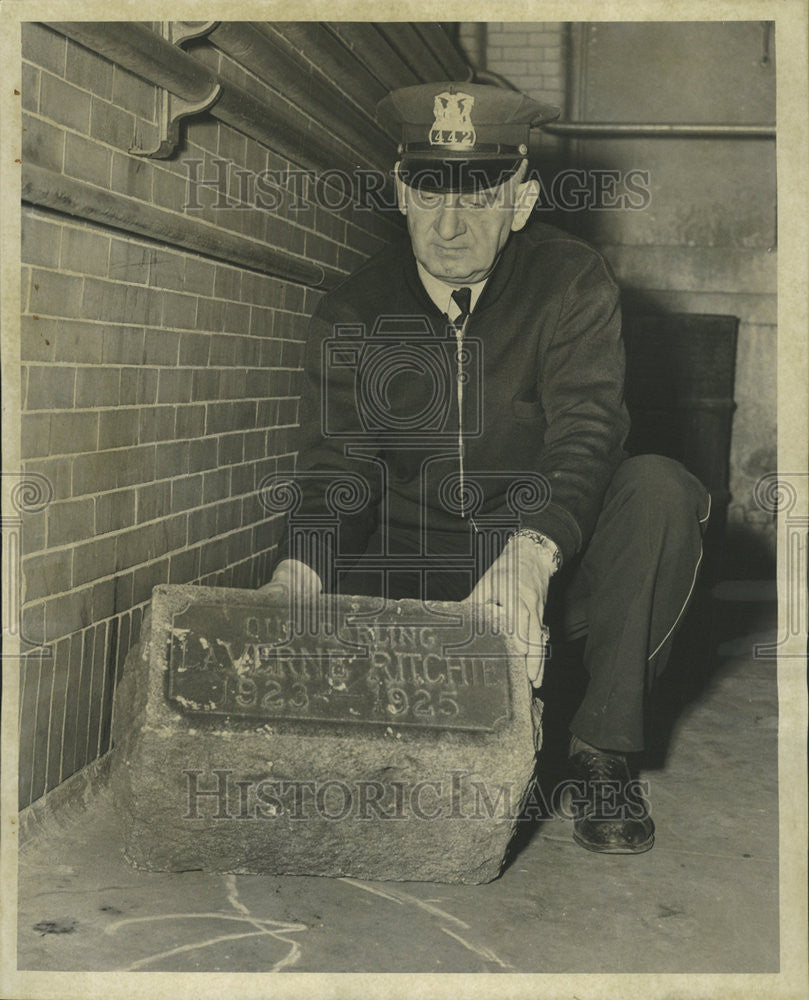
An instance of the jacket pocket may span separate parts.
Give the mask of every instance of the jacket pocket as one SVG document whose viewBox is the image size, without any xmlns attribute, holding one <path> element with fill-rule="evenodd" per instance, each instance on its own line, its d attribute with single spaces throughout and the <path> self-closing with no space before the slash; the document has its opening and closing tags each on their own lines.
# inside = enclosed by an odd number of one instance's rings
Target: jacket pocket
<svg viewBox="0 0 809 1000">
<path fill-rule="evenodd" d="M 527 400 L 514 398 L 512 401 L 512 413 L 517 420 L 524 421 L 536 421 L 544 417 L 542 406 L 538 400 Z"/>
</svg>

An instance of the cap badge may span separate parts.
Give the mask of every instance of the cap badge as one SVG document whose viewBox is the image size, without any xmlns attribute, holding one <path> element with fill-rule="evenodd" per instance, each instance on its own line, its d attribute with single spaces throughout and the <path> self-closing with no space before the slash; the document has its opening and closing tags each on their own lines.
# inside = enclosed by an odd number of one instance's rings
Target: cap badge
<svg viewBox="0 0 809 1000">
<path fill-rule="evenodd" d="M 429 140 L 431 145 L 459 145 L 471 147 L 475 145 L 476 134 L 470 115 L 475 100 L 473 96 L 461 92 L 453 93 L 445 91 L 434 96 L 434 121 L 429 134 Z"/>
</svg>

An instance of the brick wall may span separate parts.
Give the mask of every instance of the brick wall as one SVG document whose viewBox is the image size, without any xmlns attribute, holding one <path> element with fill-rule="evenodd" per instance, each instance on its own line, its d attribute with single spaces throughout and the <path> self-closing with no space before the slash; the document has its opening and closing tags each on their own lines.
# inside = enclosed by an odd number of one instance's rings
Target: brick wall
<svg viewBox="0 0 809 1000">
<path fill-rule="evenodd" d="M 564 107 L 566 94 L 566 24 L 561 22 L 487 22 L 486 30 L 485 68 L 504 76 L 516 87 L 536 99 Z M 475 23 L 465 22 L 460 27 L 460 41 L 467 54 L 473 58 L 475 51 Z"/>
<path fill-rule="evenodd" d="M 568 87 L 567 81 L 569 32 L 569 24 L 562 22 L 511 22 L 487 22 L 483 36 L 474 22 L 463 22 L 459 27 L 459 43 L 475 69 L 484 69 L 499 74 L 515 87 L 537 100 L 561 107 L 563 120 L 567 115 Z M 532 136 L 532 154 L 550 171 L 562 152 L 562 138 L 543 132 Z"/>
<path fill-rule="evenodd" d="M 162 582 L 254 587 L 266 581 L 279 532 L 279 515 L 266 516 L 256 489 L 265 475 L 293 469 L 297 402 L 293 377 L 300 366 L 308 318 L 320 291 L 53 211 L 25 204 L 22 216 L 22 472 L 47 477 L 54 494 L 43 511 L 23 515 L 22 633 L 28 652 L 21 662 L 19 806 L 28 805 L 109 748 L 114 688 L 127 651 L 136 639 L 152 588 Z M 292 212 L 290 197 L 272 212 L 246 204 L 223 208 L 221 192 L 209 186 L 198 191 L 200 208 L 184 211 L 189 170 L 206 180 L 218 178 L 215 157 L 230 162 L 228 187 L 238 202 L 239 176 L 298 166 L 208 115 L 190 120 L 178 154 L 164 161 L 130 155 L 130 145 L 152 146 L 156 138 L 156 88 L 40 24 L 26 24 L 22 34 L 23 160 L 180 214 L 189 214 L 345 273 L 389 239 L 395 228 L 388 218 L 351 207 Z M 267 86 L 212 47 L 197 54 L 200 60 L 260 98 Z"/>
</svg>

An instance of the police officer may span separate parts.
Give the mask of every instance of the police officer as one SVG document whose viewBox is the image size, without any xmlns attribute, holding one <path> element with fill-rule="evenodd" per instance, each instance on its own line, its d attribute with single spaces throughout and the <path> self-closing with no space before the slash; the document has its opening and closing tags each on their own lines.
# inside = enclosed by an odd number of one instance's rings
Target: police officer
<svg viewBox="0 0 809 1000">
<path fill-rule="evenodd" d="M 320 302 L 312 320 L 302 396 L 299 459 L 302 514 L 321 514 L 334 476 L 355 475 L 367 486 L 366 502 L 340 520 L 341 572 L 330 542 L 281 555 L 270 584 L 302 595 L 330 591 L 477 602 L 513 632 L 524 648 L 528 678 L 539 685 L 545 644 L 546 605 L 562 637 L 586 636 L 587 690 L 570 726 L 569 769 L 584 791 L 575 801 L 574 837 L 585 849 L 610 853 L 639 853 L 652 848 L 655 828 L 647 810 L 629 797 L 629 755 L 644 749 L 644 696 L 666 661 L 696 579 L 710 500 L 701 484 L 674 461 L 656 456 L 628 457 L 622 448 L 630 425 L 624 403 L 624 366 L 618 288 L 607 264 L 595 249 L 560 230 L 530 219 L 540 188 L 528 175 L 528 132 L 559 112 L 518 92 L 490 86 L 450 81 L 396 89 L 379 104 L 379 116 L 401 131 L 395 170 L 399 209 L 406 219 L 409 240 L 383 250 Z M 516 515 L 515 528 L 493 544 L 475 548 L 474 536 L 491 517 L 507 509 Z M 345 332 L 361 342 L 353 365 L 323 343 L 357 346 Z M 487 549 L 470 574 L 458 556 Z M 365 363 L 367 376 L 357 397 L 357 365 Z M 390 559 L 390 568 L 380 571 L 380 556 Z"/>
</svg>

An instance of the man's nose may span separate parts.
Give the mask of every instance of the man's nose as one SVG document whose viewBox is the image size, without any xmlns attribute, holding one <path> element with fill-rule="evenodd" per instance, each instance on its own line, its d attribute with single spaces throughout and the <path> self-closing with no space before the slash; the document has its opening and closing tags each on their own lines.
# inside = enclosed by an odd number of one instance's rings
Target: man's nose
<svg viewBox="0 0 809 1000">
<path fill-rule="evenodd" d="M 449 241 L 462 234 L 466 230 L 466 225 L 463 211 L 457 203 L 457 200 L 447 201 L 443 204 L 438 213 L 434 226 L 438 235 L 442 240 Z"/>
</svg>

